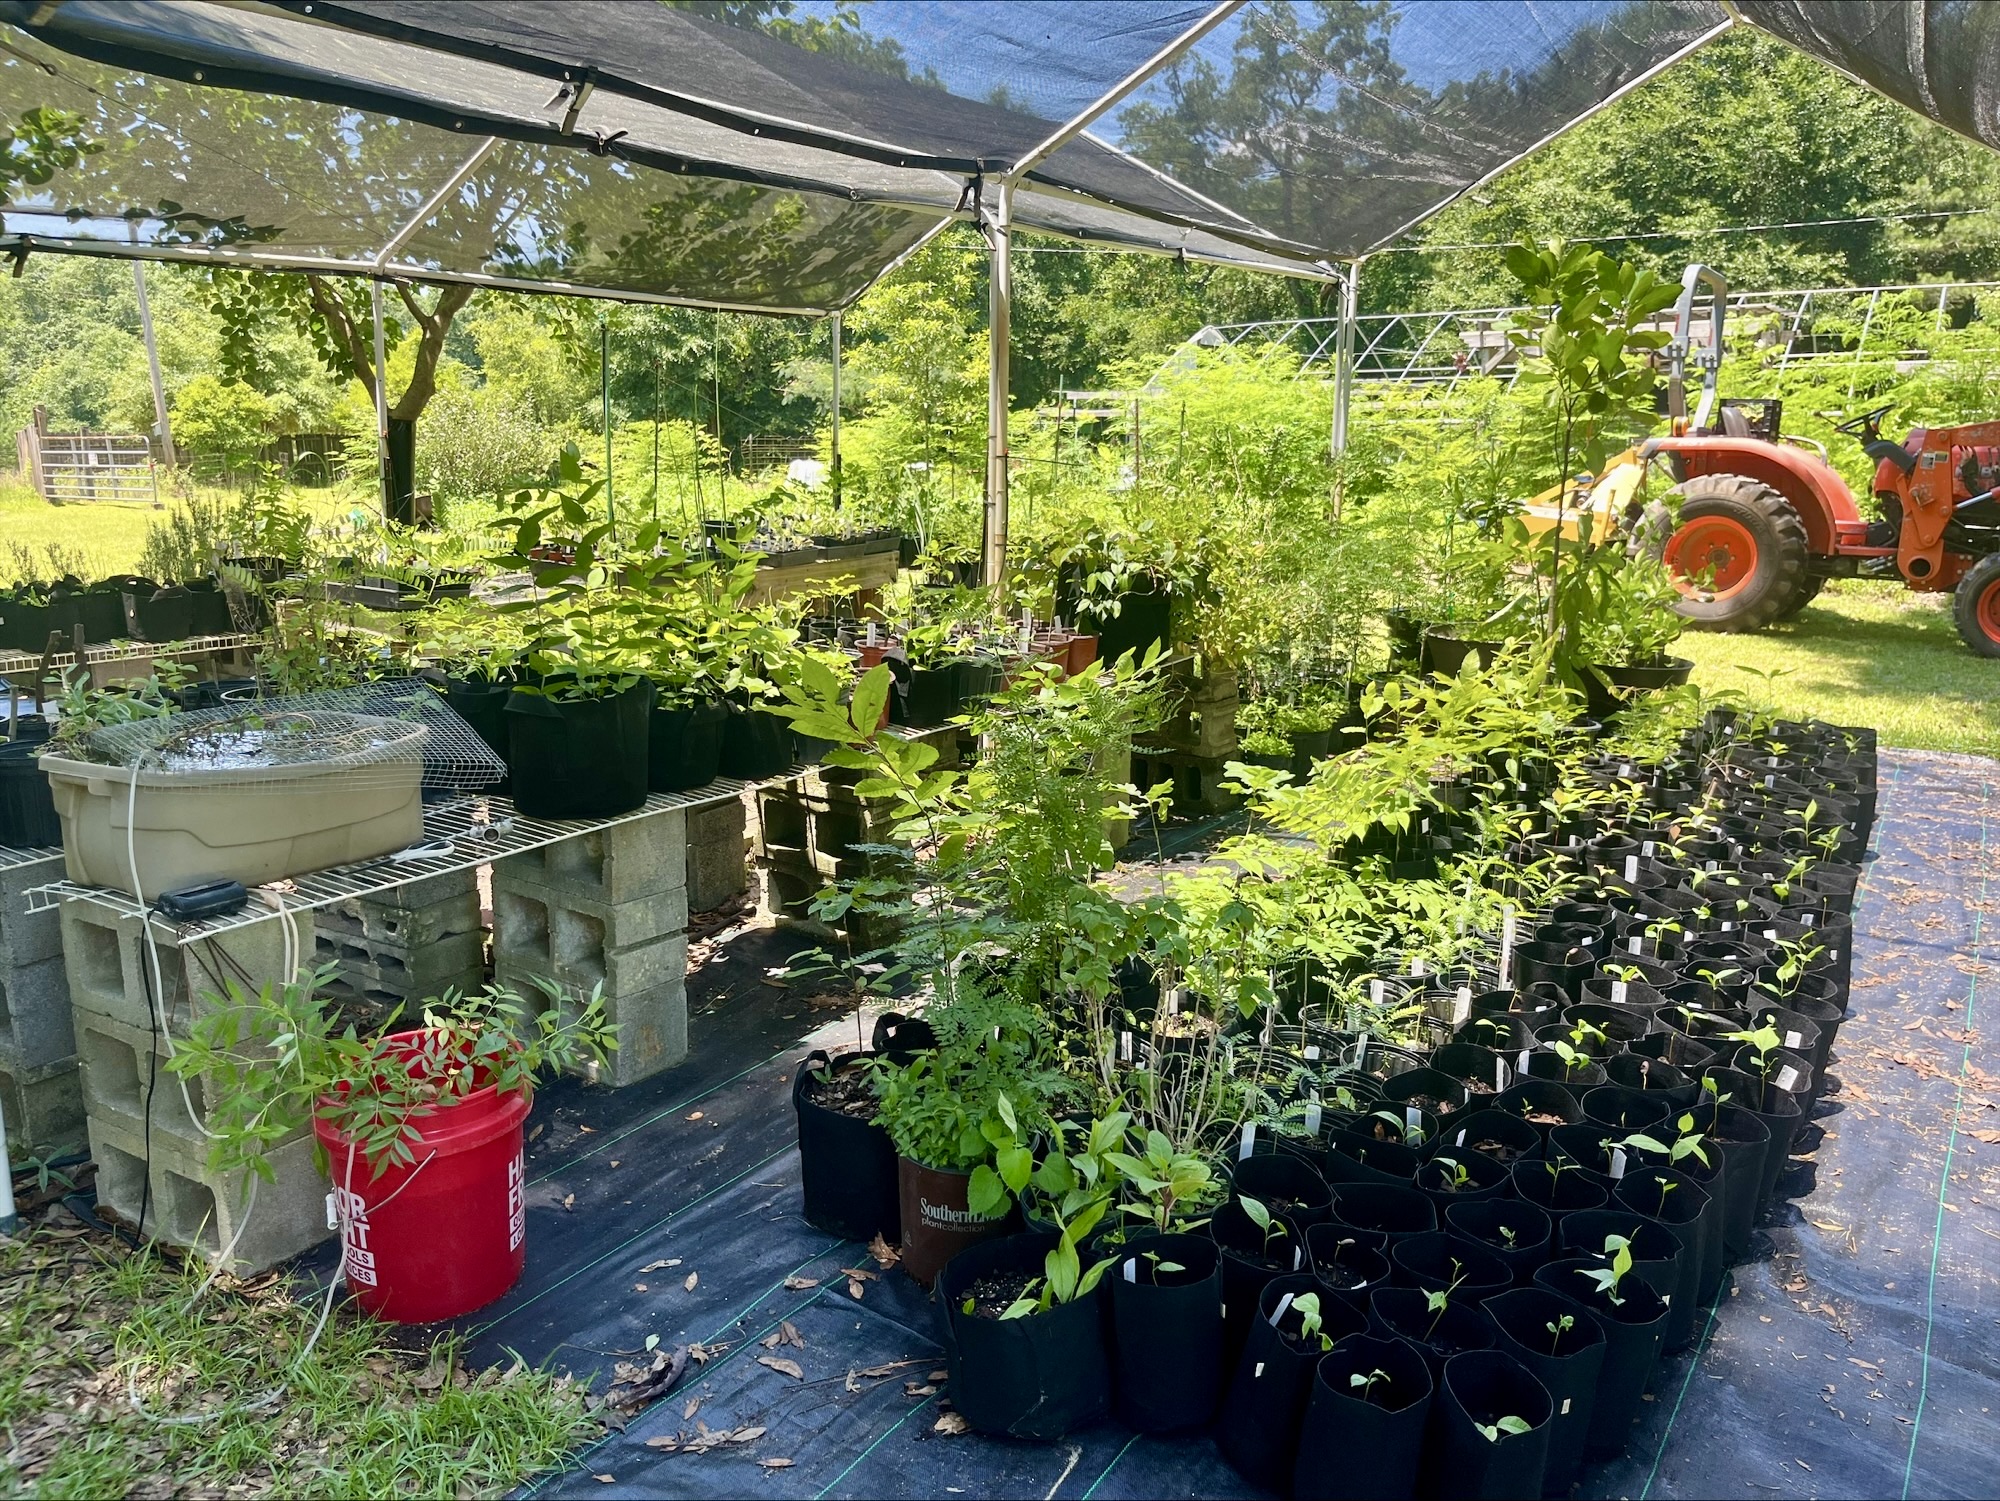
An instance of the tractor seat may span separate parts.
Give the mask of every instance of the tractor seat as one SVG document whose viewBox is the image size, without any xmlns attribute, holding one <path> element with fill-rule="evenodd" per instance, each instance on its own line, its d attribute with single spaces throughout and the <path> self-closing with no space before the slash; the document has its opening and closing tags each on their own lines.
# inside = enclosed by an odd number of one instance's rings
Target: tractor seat
<svg viewBox="0 0 2000 1501">
<path fill-rule="evenodd" d="M 1754 436 L 1750 423 L 1743 413 L 1732 406 L 1724 406 L 1720 413 L 1723 432 L 1728 438 L 1749 439 Z"/>
</svg>

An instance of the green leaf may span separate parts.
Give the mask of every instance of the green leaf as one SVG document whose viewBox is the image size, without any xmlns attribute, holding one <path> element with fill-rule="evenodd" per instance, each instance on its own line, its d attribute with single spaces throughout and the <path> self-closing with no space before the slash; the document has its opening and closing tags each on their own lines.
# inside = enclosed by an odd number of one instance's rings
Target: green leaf
<svg viewBox="0 0 2000 1501">
<path fill-rule="evenodd" d="M 1009 1201 L 1005 1183 L 990 1165 L 982 1163 L 973 1169 L 968 1186 L 967 1199 L 969 1209 L 975 1214 L 988 1218 L 995 1217 L 1006 1210 Z"/>
</svg>

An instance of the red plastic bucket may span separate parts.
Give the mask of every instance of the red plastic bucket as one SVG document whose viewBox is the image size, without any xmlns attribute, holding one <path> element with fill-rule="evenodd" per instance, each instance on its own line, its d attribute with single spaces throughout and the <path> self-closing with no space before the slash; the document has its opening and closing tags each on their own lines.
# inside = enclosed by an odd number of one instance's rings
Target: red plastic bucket
<svg viewBox="0 0 2000 1501">
<path fill-rule="evenodd" d="M 487 1086 L 415 1120 L 421 1136 L 413 1144 L 414 1160 L 372 1177 L 373 1167 L 330 1123 L 315 1119 L 315 1133 L 327 1153 L 342 1234 L 344 1274 L 358 1305 L 378 1318 L 401 1323 L 426 1323 L 466 1314 L 498 1299 L 519 1280 L 525 1260 L 525 1190 L 523 1124 L 532 1104 L 529 1090 L 506 1094 Z M 391 1041 L 415 1041 L 422 1033 L 394 1033 Z"/>
</svg>

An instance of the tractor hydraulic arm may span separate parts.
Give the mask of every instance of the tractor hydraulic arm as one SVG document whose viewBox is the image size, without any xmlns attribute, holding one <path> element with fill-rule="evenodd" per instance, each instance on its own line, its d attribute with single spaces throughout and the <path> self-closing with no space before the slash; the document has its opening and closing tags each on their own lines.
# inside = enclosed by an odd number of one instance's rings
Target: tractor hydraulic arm
<svg viewBox="0 0 2000 1501">
<path fill-rule="evenodd" d="M 2000 422 L 1983 422 L 1947 428 L 1913 430 L 1911 437 L 1918 450 L 1914 467 L 1900 478 L 1905 517 L 1898 541 L 1898 566 L 1908 580 L 1919 584 L 1938 575 L 1943 565 L 1943 535 L 1957 508 L 1954 492 L 1956 450 L 2000 444 Z"/>
</svg>

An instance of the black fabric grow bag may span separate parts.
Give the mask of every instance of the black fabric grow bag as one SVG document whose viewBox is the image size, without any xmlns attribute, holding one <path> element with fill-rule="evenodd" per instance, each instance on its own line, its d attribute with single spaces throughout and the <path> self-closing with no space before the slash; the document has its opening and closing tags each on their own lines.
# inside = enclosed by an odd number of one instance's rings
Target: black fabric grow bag
<svg viewBox="0 0 2000 1501">
<path fill-rule="evenodd" d="M 1596 1293 L 1592 1284 L 1577 1273 L 1601 1264 L 1583 1260 L 1551 1261 L 1537 1273 L 1536 1284 L 1573 1302 L 1597 1318 L 1606 1340 L 1606 1355 L 1586 1447 L 1587 1459 L 1608 1458 L 1623 1449 L 1659 1358 L 1661 1335 L 1668 1311 L 1655 1292 L 1632 1276 L 1626 1276 L 1619 1290 L 1624 1303 L 1615 1305 Z"/>
<path fill-rule="evenodd" d="M 1217 1424 L 1216 1437 L 1224 1456 L 1247 1480 L 1270 1489 L 1282 1489 L 1298 1448 L 1299 1430 L 1321 1351 L 1295 1348 L 1272 1324 L 1272 1316 L 1282 1301 L 1315 1290 L 1311 1276 L 1289 1274 L 1266 1285 L 1253 1309 L 1250 1324 Z M 1325 1309 L 1329 1335 L 1357 1333 L 1358 1316 L 1342 1303 Z"/>
<path fill-rule="evenodd" d="M 1542 1495 L 1567 1495 L 1582 1461 L 1607 1347 L 1598 1319 L 1571 1301 L 1540 1287 L 1522 1287 L 1489 1299 L 1482 1305 L 1496 1327 L 1496 1345 L 1535 1374 L 1549 1394 L 1553 1406 Z M 1571 1326 L 1552 1335 L 1547 1326 L 1571 1317 Z"/>
<path fill-rule="evenodd" d="M 62 843 L 61 826 L 56 811 L 51 785 L 38 766 L 37 758 L 43 748 L 44 730 L 41 737 L 0 741 L 0 845 L 17 849 L 56 846 Z"/>
<path fill-rule="evenodd" d="M 447 676 L 444 683 L 446 703 L 472 728 L 482 742 L 506 763 L 512 751 L 511 732 L 506 712 L 513 690 L 513 684 Z M 487 790 L 497 793 L 506 793 L 509 781 L 505 778 Z"/>
<path fill-rule="evenodd" d="M 145 642 L 160 643 L 182 640 L 192 635 L 197 601 L 192 592 L 178 586 L 155 587 L 150 581 L 138 580 L 120 598 L 126 622 L 126 633 Z"/>
<path fill-rule="evenodd" d="M 754 707 L 730 702 L 722 725 L 720 774 L 737 780 L 754 781 L 778 776 L 790 769 L 792 758 L 792 737 L 790 723 L 785 717 Z"/>
<path fill-rule="evenodd" d="M 1461 1353 L 1446 1362 L 1436 1408 L 1441 1445 L 1435 1459 L 1439 1493 L 1469 1501 L 1509 1501 L 1518 1497 L 1537 1497 L 1543 1494 L 1554 1404 L 1548 1390 L 1528 1367 L 1500 1350 Z M 1516 1416 L 1530 1425 L 1525 1433 L 1502 1432 L 1492 1440 L 1478 1430 L 1481 1423 L 1492 1427 L 1502 1416 Z"/>
<path fill-rule="evenodd" d="M 648 755 L 648 784 L 651 791 L 666 792 L 686 791 L 705 786 L 720 775 L 724 722 L 727 711 L 719 701 L 703 700 L 695 703 L 656 708 L 652 711 Z"/>
<path fill-rule="evenodd" d="M 1413 1347 L 1403 1340 L 1358 1334 L 1342 1339 L 1318 1362 L 1299 1432 L 1296 1460 L 1292 1472 L 1292 1495 L 1300 1501 L 1398 1501 L 1413 1494 L 1436 1391 L 1430 1369 Z M 1357 1374 L 1365 1378 L 1379 1370 L 1389 1379 L 1375 1382 L 1364 1401 L 1350 1380 Z"/>
<path fill-rule="evenodd" d="M 1118 1418 L 1140 1432 L 1159 1433 L 1205 1426 L 1214 1415 L 1221 1396 L 1224 1336 L 1220 1252 L 1212 1241 L 1194 1234 L 1147 1236 L 1127 1245 L 1122 1260 L 1108 1273 Z M 1155 1270 L 1164 1263 L 1183 1268 L 1174 1274 Z"/>
<path fill-rule="evenodd" d="M 868 1242 L 879 1232 L 890 1245 L 901 1241 L 897 1154 L 886 1129 L 863 1118 L 830 1109 L 818 1102 L 816 1071 L 830 1067 L 838 1071 L 861 1067 L 869 1054 L 848 1054 L 835 1061 L 818 1049 L 806 1057 L 794 1075 L 792 1097 L 797 1119 L 805 1218 L 812 1225 L 844 1239 Z"/>
<path fill-rule="evenodd" d="M 1110 1402 L 1110 1368 L 1102 1330 L 1102 1283 L 1088 1295 L 1021 1318 L 1003 1320 L 965 1314 L 960 1306 L 968 1290 L 987 1273 L 1042 1272 L 1045 1258 L 1060 1237 L 1048 1232 L 1026 1232 L 975 1244 L 956 1255 L 939 1276 L 952 1405 L 977 1432 L 1024 1439 L 1053 1440 L 1104 1415 Z"/>
<path fill-rule="evenodd" d="M 643 678 L 620 693 L 604 697 L 566 701 L 516 690 L 506 706 L 515 804 L 526 816 L 561 820 L 616 816 L 640 807 L 647 796 L 649 725 L 655 685 Z"/>
</svg>

